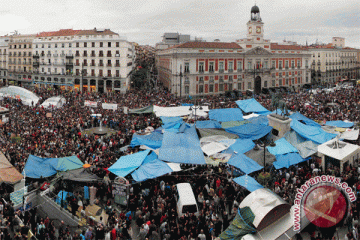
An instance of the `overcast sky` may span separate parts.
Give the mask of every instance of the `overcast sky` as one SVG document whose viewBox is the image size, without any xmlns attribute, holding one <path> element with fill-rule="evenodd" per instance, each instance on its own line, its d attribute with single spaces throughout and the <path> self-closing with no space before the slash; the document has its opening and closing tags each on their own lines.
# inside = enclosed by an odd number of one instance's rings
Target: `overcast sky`
<svg viewBox="0 0 360 240">
<path fill-rule="evenodd" d="M 161 40 L 164 32 L 177 32 L 183 34 L 190 34 L 192 38 L 199 37 L 210 42 L 217 38 L 227 43 L 246 36 L 246 24 L 250 17 L 250 9 L 255 4 L 255 0 L 74 0 L 16 0 L 6 1 L 2 0 L 0 14 L 0 34 L 5 35 L 17 30 L 20 34 L 36 33 L 44 31 L 54 31 L 67 28 L 77 29 L 108 28 L 124 36 L 129 40 L 142 44 L 148 44 L 153 45 Z M 260 9 L 260 14 L 263 21 L 265 38 L 275 42 L 280 42 L 285 39 L 304 44 L 307 40 L 309 44 L 317 41 L 325 43 L 331 42 L 332 36 L 345 37 L 347 46 L 360 48 L 360 0 L 256 0 L 257 5 Z"/>
</svg>

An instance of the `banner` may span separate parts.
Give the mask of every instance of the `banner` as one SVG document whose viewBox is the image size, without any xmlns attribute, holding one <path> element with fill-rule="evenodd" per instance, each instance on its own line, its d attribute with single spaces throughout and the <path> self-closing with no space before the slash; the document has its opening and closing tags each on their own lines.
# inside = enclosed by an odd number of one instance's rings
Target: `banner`
<svg viewBox="0 0 360 240">
<path fill-rule="evenodd" d="M 104 109 L 117 110 L 117 104 L 102 103 L 102 108 Z"/>
<path fill-rule="evenodd" d="M 97 106 L 97 102 L 89 101 L 90 100 L 85 100 L 84 106 L 86 106 L 96 108 Z"/>
</svg>

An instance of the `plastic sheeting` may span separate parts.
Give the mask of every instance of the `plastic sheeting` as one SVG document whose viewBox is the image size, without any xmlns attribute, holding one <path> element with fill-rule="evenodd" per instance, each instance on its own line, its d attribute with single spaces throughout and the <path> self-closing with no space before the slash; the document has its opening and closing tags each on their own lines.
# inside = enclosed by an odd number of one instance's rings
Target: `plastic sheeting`
<svg viewBox="0 0 360 240">
<path fill-rule="evenodd" d="M 293 120 L 290 124 L 291 128 L 295 131 L 300 135 L 307 139 L 308 139 L 318 144 L 321 144 L 326 142 L 336 137 L 336 134 L 327 133 L 319 127 L 312 126 L 303 124 L 297 120 Z"/>
<path fill-rule="evenodd" d="M 263 166 L 264 164 L 264 149 L 262 148 L 258 150 L 255 150 L 253 149 L 245 153 L 246 156 L 250 158 L 256 162 L 260 165 Z M 269 165 L 273 164 L 273 163 L 276 159 L 276 157 L 272 154 L 265 148 L 265 163 Z"/>
<path fill-rule="evenodd" d="M 184 120 L 180 117 L 169 117 L 161 116 L 160 118 L 163 124 L 164 125 L 165 125 L 169 123 L 176 122 L 182 123 L 183 121 Z"/>
<path fill-rule="evenodd" d="M 297 149 L 301 157 L 305 159 L 306 158 L 312 156 L 312 155 L 317 153 L 317 148 L 319 144 L 315 144 L 315 143 L 309 140 L 307 140 L 303 137 L 298 134 L 293 130 L 291 130 L 284 135 L 285 139 L 293 146 Z"/>
<path fill-rule="evenodd" d="M 250 118 L 247 120 L 249 123 L 258 124 L 269 125 L 269 121 L 267 117 L 268 116 L 259 115 L 261 116 Z"/>
<path fill-rule="evenodd" d="M 221 128 L 225 129 L 227 128 L 239 126 L 249 123 L 249 122 L 245 120 L 243 121 L 234 121 L 222 122 L 221 124 Z"/>
<path fill-rule="evenodd" d="M 269 146 L 267 148 L 270 153 L 274 155 L 280 155 L 290 153 L 294 153 L 298 152 L 298 150 L 288 142 L 285 138 L 278 139 L 280 140 L 275 141 L 276 146 L 273 147 Z"/>
<path fill-rule="evenodd" d="M 300 121 L 302 123 L 306 124 L 308 126 L 321 127 L 321 125 L 314 121 L 306 117 L 300 113 L 298 112 L 296 112 L 294 113 L 289 116 L 291 119 Z"/>
<path fill-rule="evenodd" d="M 5 155 L 1 152 L 0 153 L 0 183 L 4 183 L 3 182 L 10 184 L 14 184 L 22 180 L 23 179 L 23 175 L 21 175 L 18 171 L 7 159 Z"/>
<path fill-rule="evenodd" d="M 93 182 L 103 180 L 97 176 L 98 175 L 92 173 L 86 168 L 79 168 L 81 169 L 76 169 L 67 171 L 60 174 L 59 176 L 61 176 L 63 180 L 68 180 L 80 182 Z"/>
<path fill-rule="evenodd" d="M 163 134 L 158 132 L 154 132 L 148 135 L 142 135 L 134 134 L 131 142 L 130 145 L 132 147 L 143 145 L 147 146 L 153 149 L 157 149 L 161 147 L 162 142 L 163 138 Z"/>
<path fill-rule="evenodd" d="M 261 138 L 265 136 L 269 133 L 271 132 L 272 128 L 271 126 L 267 126 L 260 124 L 254 124 L 251 123 L 235 127 L 227 128 L 226 131 L 231 133 L 236 134 L 242 139 L 247 139 L 256 140 Z"/>
<path fill-rule="evenodd" d="M 246 175 L 239 177 L 232 180 L 241 186 L 245 188 L 249 191 L 252 192 L 259 189 L 264 188 L 261 184 L 260 184 L 253 178 L 247 175 Z"/>
<path fill-rule="evenodd" d="M 262 114 L 266 113 L 270 113 L 271 112 L 264 107 L 258 102 L 253 98 L 249 99 L 243 100 L 239 100 L 235 102 L 239 107 L 240 109 L 246 113 L 252 112 L 255 113 L 262 113 Z"/>
<path fill-rule="evenodd" d="M 152 113 L 153 111 L 153 106 L 151 105 L 146 107 L 135 109 L 129 109 L 129 114 L 139 114 Z"/>
<path fill-rule="evenodd" d="M 346 132 L 341 133 L 340 138 L 342 139 L 351 140 L 353 141 L 358 139 L 359 135 L 359 129 L 355 130 L 351 130 L 349 129 L 345 131 Z"/>
<path fill-rule="evenodd" d="M 205 160 L 203 152 L 200 146 L 200 142 L 198 137 L 194 126 L 185 129 L 183 133 L 165 132 L 163 138 L 162 145 L 159 151 L 159 159 L 164 161 L 180 163 L 197 164 L 205 164 Z"/>
<path fill-rule="evenodd" d="M 219 122 L 238 121 L 242 121 L 243 119 L 243 115 L 240 109 L 236 108 L 226 108 L 224 109 L 213 109 L 209 111 L 209 117 L 211 120 L 215 120 Z"/>
<path fill-rule="evenodd" d="M 48 108 L 61 108 L 66 102 L 65 98 L 60 96 L 55 96 L 57 97 L 53 97 L 49 98 L 42 103 L 41 106 L 41 107 Z"/>
<path fill-rule="evenodd" d="M 153 110 L 157 117 L 166 116 L 171 117 L 182 116 L 186 116 L 191 114 L 195 115 L 195 109 L 189 110 L 189 107 L 187 106 L 171 107 L 162 107 L 154 105 L 154 106 Z M 207 117 L 208 115 L 208 113 L 207 113 L 209 110 L 208 106 L 202 106 L 201 105 L 202 109 L 201 111 L 197 106 L 196 110 L 196 114 L 199 118 L 200 116 Z"/>
<path fill-rule="evenodd" d="M 248 234 L 257 232 L 256 231 L 256 229 L 253 224 L 252 224 L 255 218 L 255 216 L 251 210 L 250 207 L 243 207 L 245 208 L 238 209 L 238 212 L 228 228 L 218 236 L 222 240 L 227 240 L 242 239 L 242 237 Z"/>
<path fill-rule="evenodd" d="M 37 95 L 30 91 L 24 88 L 15 86 L 8 86 L 10 87 L 6 87 L 0 88 L 0 93 L 4 95 L 2 96 L 8 96 L 13 98 L 17 98 L 21 99 L 23 104 L 30 106 L 33 102 L 34 106 L 37 104 L 40 98 Z"/>
<path fill-rule="evenodd" d="M 287 153 L 289 154 L 278 155 L 276 156 L 276 160 L 273 164 L 276 169 L 287 168 L 288 168 L 292 165 L 294 165 L 302 162 L 306 160 L 302 158 L 299 153 Z"/>
<path fill-rule="evenodd" d="M 231 139 L 236 139 L 240 137 L 238 135 L 226 132 L 224 129 L 198 129 L 201 138 L 203 137 L 217 135 L 222 135 L 227 137 Z"/>
<path fill-rule="evenodd" d="M 255 147 L 255 145 L 253 141 L 249 139 L 236 139 L 235 143 L 230 146 L 230 150 L 231 149 L 237 153 L 245 153 L 249 151 Z"/>
<path fill-rule="evenodd" d="M 243 173 L 248 174 L 261 170 L 263 167 L 253 160 L 245 155 L 241 153 L 240 153 L 233 155 L 231 159 L 227 163 L 241 170 Z"/>
<path fill-rule="evenodd" d="M 112 166 L 108 168 L 108 170 L 118 176 L 123 177 L 124 177 L 139 167 L 144 161 L 146 157 L 147 157 L 151 150 L 144 150 L 146 151 L 141 151 L 133 154 L 120 157 Z"/>
<path fill-rule="evenodd" d="M 222 128 L 221 124 L 219 122 L 212 120 L 206 120 L 204 121 L 196 121 L 196 128 Z"/>
<path fill-rule="evenodd" d="M 83 164 L 76 156 L 67 157 L 63 158 L 42 158 L 30 154 L 24 168 L 23 173 L 26 177 L 35 178 L 49 177 L 57 173 L 57 171 L 64 171 L 71 170 L 79 168 L 82 168 Z"/>
<path fill-rule="evenodd" d="M 211 136 L 205 137 L 200 139 L 200 143 L 202 151 L 208 156 L 218 153 L 225 150 L 231 145 L 235 143 L 235 141 L 236 140 L 227 138 L 226 136 L 217 135 L 215 136 Z"/>
<path fill-rule="evenodd" d="M 354 123 L 352 122 L 346 122 L 344 121 L 339 120 L 335 121 L 327 121 L 325 124 L 325 125 L 338 127 L 343 128 L 350 128 L 354 126 Z"/>
<path fill-rule="evenodd" d="M 142 165 L 136 170 L 131 174 L 131 175 L 135 181 L 139 182 L 144 181 L 148 179 L 152 179 L 161 176 L 172 172 L 173 170 L 164 162 L 157 159 L 155 159 L 151 161 Z"/>
</svg>

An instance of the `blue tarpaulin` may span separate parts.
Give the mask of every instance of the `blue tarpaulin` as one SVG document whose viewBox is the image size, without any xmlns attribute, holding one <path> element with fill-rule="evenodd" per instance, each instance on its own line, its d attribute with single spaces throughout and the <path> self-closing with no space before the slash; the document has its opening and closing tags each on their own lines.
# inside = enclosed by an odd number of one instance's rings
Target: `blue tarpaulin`
<svg viewBox="0 0 360 240">
<path fill-rule="evenodd" d="M 261 170 L 263 167 L 253 160 L 245 155 L 241 153 L 240 153 L 233 155 L 227 163 L 233 166 L 234 166 L 239 169 L 246 174 L 249 174 L 253 172 Z"/>
<path fill-rule="evenodd" d="M 285 138 L 278 139 L 280 140 L 275 141 L 276 146 L 274 147 L 268 146 L 267 148 L 270 153 L 276 156 L 276 155 L 280 155 L 290 153 L 294 153 L 298 152 L 298 150 L 288 142 Z"/>
<path fill-rule="evenodd" d="M 178 122 L 180 123 L 184 120 L 180 117 L 171 117 L 161 116 L 160 118 L 163 124 L 164 125 L 168 123 L 174 122 Z"/>
<path fill-rule="evenodd" d="M 255 145 L 253 141 L 249 139 L 236 139 L 235 143 L 230 146 L 231 147 L 229 148 L 238 153 L 244 153 L 249 151 L 255 147 Z"/>
<path fill-rule="evenodd" d="M 335 121 L 327 121 L 325 125 L 337 127 L 342 128 L 350 128 L 354 126 L 354 123 L 352 122 L 346 122 L 339 120 Z"/>
<path fill-rule="evenodd" d="M 131 142 L 130 145 L 132 147 L 143 145 L 147 146 L 153 149 L 157 149 L 161 147 L 162 142 L 163 138 L 163 134 L 159 132 L 152 132 L 151 134 L 147 135 L 142 135 L 134 134 Z"/>
<path fill-rule="evenodd" d="M 266 114 L 271 112 L 264 107 L 258 102 L 253 98 L 250 99 L 243 100 L 239 100 L 235 102 L 239 107 L 240 109 L 246 113 L 251 113 L 249 112 L 258 113 Z"/>
<path fill-rule="evenodd" d="M 292 165 L 294 165 L 302 162 L 307 160 L 301 157 L 299 153 L 287 153 L 289 154 L 278 155 L 276 156 L 276 160 L 273 164 L 276 169 L 287 168 L 288 168 Z"/>
<path fill-rule="evenodd" d="M 321 127 L 321 125 L 314 121 L 306 117 L 300 113 L 298 112 L 296 112 L 292 114 L 289 117 L 293 120 L 298 120 L 300 122 L 305 124 L 309 126 Z"/>
<path fill-rule="evenodd" d="M 181 106 L 193 106 L 195 104 L 189 103 L 182 103 Z"/>
<path fill-rule="evenodd" d="M 172 169 L 164 162 L 157 159 L 155 159 L 151 161 L 142 165 L 136 170 L 132 173 L 132 176 L 135 181 L 139 182 L 144 181 L 148 179 L 152 179 L 161 176 L 172 172 Z"/>
<path fill-rule="evenodd" d="M 150 152 L 152 150 L 146 149 L 148 150 L 138 152 L 133 154 L 120 157 L 108 170 L 118 176 L 123 177 L 124 177 L 139 167 L 143 162 Z"/>
<path fill-rule="evenodd" d="M 260 184 L 253 178 L 247 175 L 245 175 L 234 179 L 233 180 L 233 181 L 247 189 L 248 191 L 252 192 L 258 189 L 265 188 Z"/>
<path fill-rule="evenodd" d="M 206 120 L 202 121 L 197 121 L 196 124 L 196 128 L 221 128 L 221 124 L 219 122 L 212 120 Z"/>
<path fill-rule="evenodd" d="M 243 125 L 229 128 L 227 128 L 226 131 L 235 134 L 237 134 L 240 138 L 245 139 L 256 140 L 261 138 L 265 136 L 270 132 L 271 132 L 272 128 L 271 126 L 267 126 L 260 124 L 254 124 L 251 123 Z"/>
<path fill-rule="evenodd" d="M 290 124 L 291 128 L 301 136 L 314 142 L 318 144 L 322 144 L 336 137 L 336 134 L 328 133 L 326 132 L 322 129 L 318 127 L 303 124 L 297 120 L 293 120 Z"/>
<path fill-rule="evenodd" d="M 254 117 L 247 119 L 247 121 L 254 124 L 258 124 L 269 125 L 269 122 L 267 117 L 263 115 L 259 115 L 258 117 Z"/>
<path fill-rule="evenodd" d="M 43 158 L 32 155 L 29 156 L 24 168 L 23 173 L 26 177 L 35 178 L 49 177 L 57 173 L 57 171 L 65 171 L 80 168 L 83 166 L 83 163 L 75 156 L 60 158 Z"/>
<path fill-rule="evenodd" d="M 206 164 L 203 152 L 200 146 L 200 142 L 194 126 L 191 126 L 184 129 L 184 133 L 165 132 L 164 135 L 162 145 L 159 151 L 159 159 L 164 161 L 180 163 L 197 164 Z"/>
<path fill-rule="evenodd" d="M 243 115 L 240 109 L 236 108 L 227 108 L 223 109 L 213 109 L 209 111 L 209 119 L 218 121 L 219 122 L 238 121 L 242 121 L 243 119 Z"/>
</svg>

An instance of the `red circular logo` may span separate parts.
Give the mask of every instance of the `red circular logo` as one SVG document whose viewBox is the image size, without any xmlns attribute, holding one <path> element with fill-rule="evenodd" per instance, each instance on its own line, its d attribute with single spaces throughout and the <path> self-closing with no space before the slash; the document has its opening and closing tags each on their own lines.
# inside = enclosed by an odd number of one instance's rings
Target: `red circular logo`
<svg viewBox="0 0 360 240">
<path fill-rule="evenodd" d="M 306 216 L 310 222 L 319 227 L 324 228 L 328 228 L 333 226 L 337 224 L 345 217 L 347 209 L 347 201 L 346 197 L 340 190 L 333 186 L 329 185 L 320 185 L 322 186 L 317 186 L 310 190 L 310 191 L 305 197 L 303 206 Z"/>
</svg>

